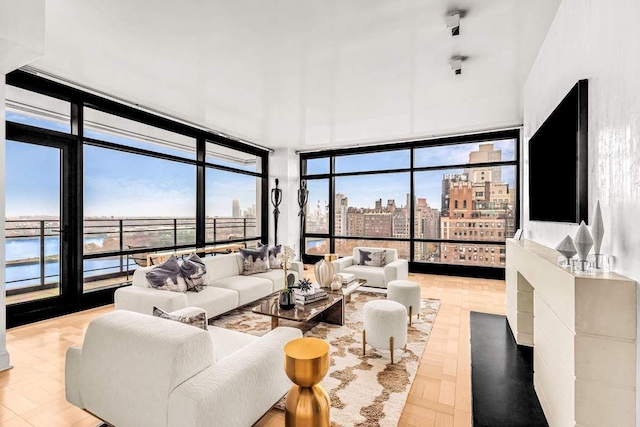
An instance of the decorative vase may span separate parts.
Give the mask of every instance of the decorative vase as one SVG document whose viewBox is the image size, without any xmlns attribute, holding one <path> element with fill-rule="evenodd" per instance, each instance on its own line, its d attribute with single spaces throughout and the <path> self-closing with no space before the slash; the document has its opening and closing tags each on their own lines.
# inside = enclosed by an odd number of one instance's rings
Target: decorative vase
<svg viewBox="0 0 640 427">
<path fill-rule="evenodd" d="M 294 289 L 286 288 L 280 291 L 279 301 L 279 305 L 281 309 L 286 310 L 292 309 L 295 305 L 296 300 L 295 295 Z"/>
<path fill-rule="evenodd" d="M 603 238 L 604 232 L 604 227 L 600 205 L 599 201 L 597 201 L 593 219 L 593 223 L 592 227 L 591 232 L 594 242 L 594 253 L 597 255 L 601 253 L 601 246 Z"/>
<path fill-rule="evenodd" d="M 554 249 L 566 258 L 567 266 L 571 267 L 571 258 L 576 255 L 577 251 L 572 238 L 568 234 Z"/>
<path fill-rule="evenodd" d="M 334 275 L 334 268 L 332 264 L 324 259 L 315 264 L 314 269 L 314 273 L 317 283 L 322 287 L 326 288 L 330 287 L 332 279 Z"/>
</svg>

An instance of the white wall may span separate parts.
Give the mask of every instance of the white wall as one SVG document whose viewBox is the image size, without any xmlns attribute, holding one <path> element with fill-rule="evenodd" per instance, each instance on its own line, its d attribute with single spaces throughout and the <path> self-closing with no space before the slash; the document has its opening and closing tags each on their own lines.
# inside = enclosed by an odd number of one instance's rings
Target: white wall
<svg viewBox="0 0 640 427">
<path fill-rule="evenodd" d="M 527 145 L 529 139 L 561 100 L 579 79 L 589 79 L 589 218 L 593 217 L 595 202 L 600 199 L 605 228 L 602 252 L 614 255 L 614 270 L 637 281 L 640 280 L 640 224 L 638 220 L 640 209 L 640 29 L 637 22 L 640 15 L 640 0 L 563 0 L 524 88 L 525 178 L 528 173 Z M 528 199 L 524 197 L 524 227 L 527 237 L 553 248 L 566 234 L 575 235 L 576 226 L 528 221 Z M 558 183 L 557 188 L 551 189 L 551 195 L 562 191 L 562 183 Z M 526 179 L 522 194 L 528 194 Z"/>
<path fill-rule="evenodd" d="M 300 174 L 299 165 L 299 158 L 293 149 L 289 148 L 276 149 L 270 156 L 270 166 L 269 191 L 275 187 L 275 178 L 279 179 L 279 186 L 282 190 L 282 202 L 279 208 L 280 212 L 278 227 L 278 243 L 287 245 L 295 249 L 297 257 L 300 252 L 299 235 L 300 230 L 298 213 L 299 209 L 297 201 L 297 192 L 299 188 L 299 178 Z M 269 243 L 274 244 L 274 234 L 273 205 L 269 201 Z M 270 192 L 268 196 L 270 198 Z"/>
</svg>

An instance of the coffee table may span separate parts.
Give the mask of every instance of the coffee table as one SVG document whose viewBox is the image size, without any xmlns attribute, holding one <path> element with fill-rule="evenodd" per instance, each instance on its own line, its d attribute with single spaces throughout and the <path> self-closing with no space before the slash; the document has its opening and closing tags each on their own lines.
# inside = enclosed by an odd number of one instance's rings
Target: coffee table
<svg viewBox="0 0 640 427">
<path fill-rule="evenodd" d="M 345 304 L 350 302 L 352 293 L 361 286 L 365 285 L 367 280 L 358 279 L 344 286 L 339 290 L 333 291 L 329 289 L 325 289 L 329 298 L 306 305 L 298 304 L 293 308 L 288 310 L 281 309 L 278 304 L 279 296 L 279 292 L 273 294 L 251 310 L 253 312 L 271 317 L 271 328 L 274 329 L 279 326 L 279 319 L 284 319 L 304 323 L 312 321 L 318 321 L 333 324 L 344 325 L 345 317 Z"/>
</svg>

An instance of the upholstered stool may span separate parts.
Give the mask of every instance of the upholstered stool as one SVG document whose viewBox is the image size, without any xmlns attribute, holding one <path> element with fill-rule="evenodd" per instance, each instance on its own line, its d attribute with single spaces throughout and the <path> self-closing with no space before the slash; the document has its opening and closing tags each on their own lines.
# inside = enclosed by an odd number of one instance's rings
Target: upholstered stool
<svg viewBox="0 0 640 427">
<path fill-rule="evenodd" d="M 416 313 L 419 319 L 419 313 L 421 305 L 421 290 L 419 285 L 414 282 L 406 280 L 391 280 L 387 286 L 387 299 L 389 300 L 399 302 L 406 307 L 409 317 L 409 325 L 412 325 L 412 316 Z"/>
<path fill-rule="evenodd" d="M 403 347 L 406 351 L 407 335 L 407 325 L 406 321 L 407 313 L 406 308 L 401 304 L 397 302 L 388 300 L 375 300 L 366 303 L 363 308 L 364 319 L 363 340 L 363 355 L 365 354 L 366 348 L 366 344 L 379 349 L 390 350 L 391 356 L 391 363 L 394 363 L 394 349 Z"/>
</svg>

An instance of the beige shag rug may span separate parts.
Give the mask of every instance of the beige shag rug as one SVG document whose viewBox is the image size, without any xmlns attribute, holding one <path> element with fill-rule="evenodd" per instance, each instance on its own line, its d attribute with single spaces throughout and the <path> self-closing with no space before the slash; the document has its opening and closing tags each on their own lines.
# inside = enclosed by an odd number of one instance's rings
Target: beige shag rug
<svg viewBox="0 0 640 427">
<path fill-rule="evenodd" d="M 280 325 L 297 327 L 303 330 L 304 336 L 324 339 L 330 344 L 331 362 L 329 372 L 321 382 L 331 399 L 331 415 L 332 426 L 340 427 L 355 426 L 365 427 L 374 426 L 396 426 L 399 420 L 441 302 L 434 299 L 423 299 L 419 320 L 414 319 L 413 323 L 408 329 L 407 351 L 395 350 L 394 357 L 396 363 L 390 364 L 390 352 L 367 347 L 366 355 L 362 357 L 363 305 L 368 301 L 387 297 L 383 293 L 355 292 L 350 303 L 346 307 L 346 324 L 341 326 L 322 323 L 304 324 L 280 320 Z M 237 309 L 210 321 L 211 325 L 249 333 L 260 336 L 270 331 L 270 318 L 250 312 L 253 305 L 249 306 Z M 284 407 L 281 402 L 276 407 Z"/>
</svg>

